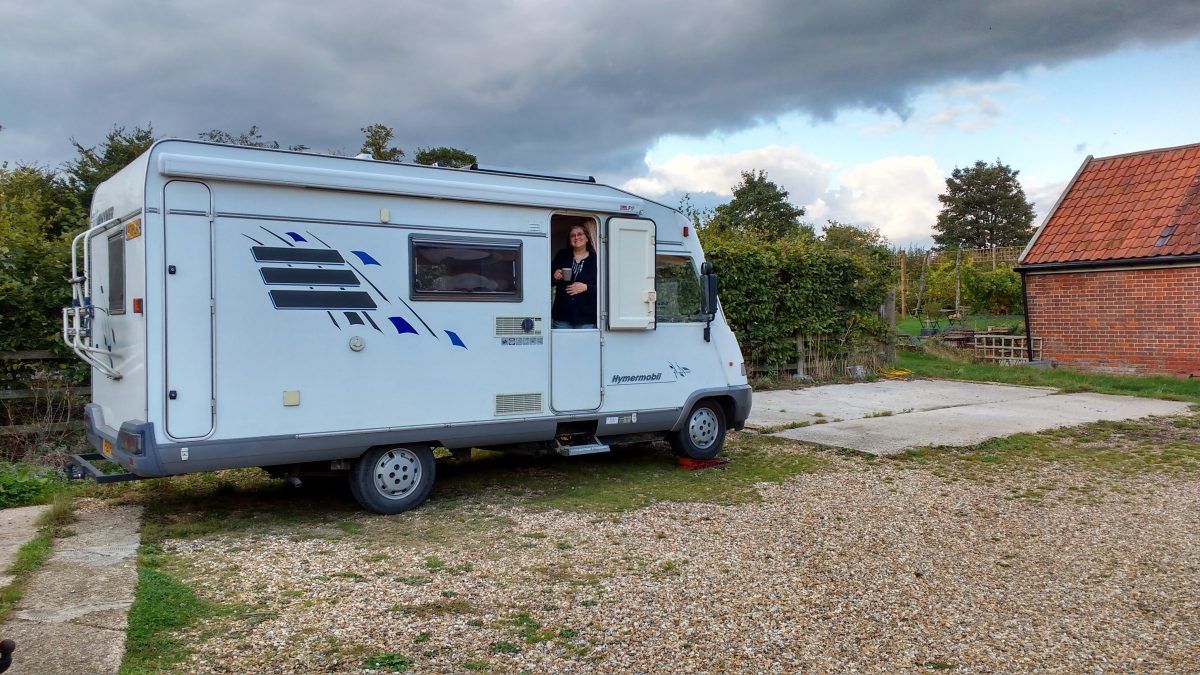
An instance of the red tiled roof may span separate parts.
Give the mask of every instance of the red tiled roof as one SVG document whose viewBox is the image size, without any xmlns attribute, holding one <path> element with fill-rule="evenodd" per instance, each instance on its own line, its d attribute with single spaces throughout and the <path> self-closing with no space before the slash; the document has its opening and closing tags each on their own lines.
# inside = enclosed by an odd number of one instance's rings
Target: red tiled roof
<svg viewBox="0 0 1200 675">
<path fill-rule="evenodd" d="M 1083 261 L 1115 260 L 1200 254 L 1200 144 L 1087 160 L 1020 262 L 1026 265 Z"/>
</svg>

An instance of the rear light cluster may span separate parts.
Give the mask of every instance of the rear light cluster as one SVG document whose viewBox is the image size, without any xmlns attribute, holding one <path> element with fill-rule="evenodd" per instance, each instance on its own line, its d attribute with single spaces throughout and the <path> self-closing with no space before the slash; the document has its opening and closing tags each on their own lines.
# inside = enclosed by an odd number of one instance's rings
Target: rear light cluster
<svg viewBox="0 0 1200 675">
<path fill-rule="evenodd" d="M 132 432 L 125 429 L 121 429 L 118 434 L 117 440 L 118 446 L 123 452 L 133 455 L 141 455 L 143 451 L 143 438 L 141 433 L 137 432 Z"/>
</svg>

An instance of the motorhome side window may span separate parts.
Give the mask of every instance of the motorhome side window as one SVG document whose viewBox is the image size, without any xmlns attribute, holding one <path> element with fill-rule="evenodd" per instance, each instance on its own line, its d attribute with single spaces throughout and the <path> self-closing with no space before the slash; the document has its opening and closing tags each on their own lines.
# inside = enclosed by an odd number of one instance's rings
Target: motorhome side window
<svg viewBox="0 0 1200 675">
<path fill-rule="evenodd" d="M 118 228 L 117 233 L 110 236 L 107 241 L 108 247 L 108 314 L 125 314 L 125 269 L 124 228 Z"/>
<path fill-rule="evenodd" d="M 704 322 L 707 318 L 701 313 L 702 305 L 702 289 L 699 278 L 690 258 L 685 256 L 656 255 L 655 287 L 657 298 L 656 309 L 658 323 L 675 323 Z"/>
<path fill-rule="evenodd" d="M 423 238 L 413 237 L 410 241 L 411 263 L 411 299 L 416 300 L 521 302 L 521 242 L 510 240 Z"/>
</svg>

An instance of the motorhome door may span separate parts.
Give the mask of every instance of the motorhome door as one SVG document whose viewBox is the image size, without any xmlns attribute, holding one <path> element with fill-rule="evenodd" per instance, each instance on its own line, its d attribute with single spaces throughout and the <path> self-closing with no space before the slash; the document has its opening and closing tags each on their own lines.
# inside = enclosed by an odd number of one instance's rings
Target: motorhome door
<svg viewBox="0 0 1200 675">
<path fill-rule="evenodd" d="M 166 370 L 166 432 L 175 439 L 204 437 L 211 432 L 214 422 L 213 377 L 213 321 L 211 245 L 211 196 L 209 188 L 203 182 L 173 181 L 166 185 L 164 192 L 165 234 L 165 330 Z"/>
</svg>

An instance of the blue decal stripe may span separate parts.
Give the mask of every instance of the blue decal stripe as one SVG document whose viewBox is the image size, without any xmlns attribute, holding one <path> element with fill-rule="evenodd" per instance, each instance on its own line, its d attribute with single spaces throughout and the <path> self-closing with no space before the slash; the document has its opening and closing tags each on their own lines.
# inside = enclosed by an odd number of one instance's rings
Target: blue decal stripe
<svg viewBox="0 0 1200 675">
<path fill-rule="evenodd" d="M 290 237 L 297 242 L 307 242 L 306 239 L 296 232 L 289 231 L 285 233 Z"/>
<path fill-rule="evenodd" d="M 363 251 L 354 250 L 350 251 L 359 258 L 364 265 L 376 265 L 381 266 L 381 264 L 370 255 Z"/>
<path fill-rule="evenodd" d="M 389 317 L 389 321 L 395 326 L 399 334 L 403 334 L 410 333 L 419 335 L 418 331 L 406 320 L 402 317 Z"/>
<path fill-rule="evenodd" d="M 467 349 L 466 345 L 456 333 L 447 329 L 445 332 L 450 339 L 451 344 Z"/>
</svg>

